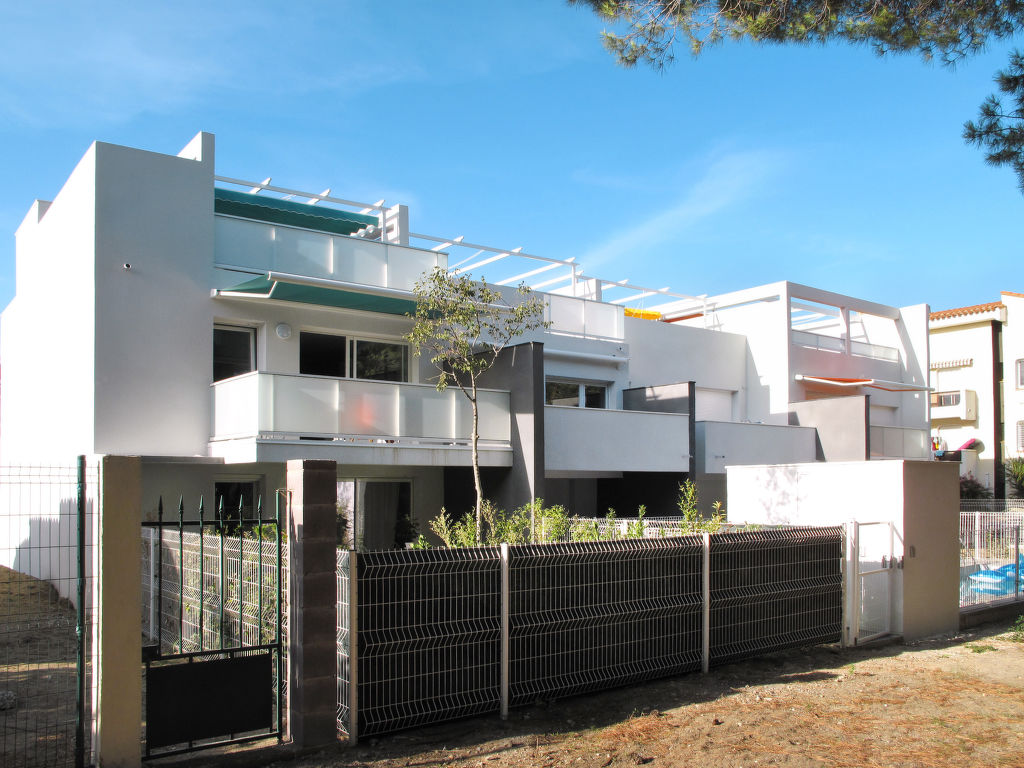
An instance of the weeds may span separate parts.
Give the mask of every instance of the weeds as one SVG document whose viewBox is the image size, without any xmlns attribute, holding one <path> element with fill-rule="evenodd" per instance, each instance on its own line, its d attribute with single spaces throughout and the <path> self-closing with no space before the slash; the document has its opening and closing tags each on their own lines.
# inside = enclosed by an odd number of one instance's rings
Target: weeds
<svg viewBox="0 0 1024 768">
<path fill-rule="evenodd" d="M 1010 635 L 1009 639 L 1013 642 L 1024 643 L 1024 615 L 1020 615 L 1016 620 L 1010 629 L 1009 635 Z"/>
</svg>

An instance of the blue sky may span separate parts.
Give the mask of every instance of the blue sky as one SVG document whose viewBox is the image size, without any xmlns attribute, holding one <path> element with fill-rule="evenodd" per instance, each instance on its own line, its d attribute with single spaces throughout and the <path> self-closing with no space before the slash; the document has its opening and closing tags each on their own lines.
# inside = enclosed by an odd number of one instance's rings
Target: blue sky
<svg viewBox="0 0 1024 768">
<path fill-rule="evenodd" d="M 53 3 L 40 0 L 0 8 L 0 307 L 14 295 L 14 232 L 34 198 L 52 199 L 88 145 L 96 139 L 175 154 L 199 129 L 217 134 L 217 172 L 314 192 L 330 186 L 336 196 L 407 203 L 413 230 L 559 258 L 576 257 L 592 275 L 692 294 L 726 292 L 784 278 L 893 305 L 927 303 L 938 309 L 996 300 L 1000 290 L 1023 291 L 1024 201 L 1011 170 L 986 167 L 980 152 L 960 140 L 962 121 L 974 117 L 1011 45 L 998 45 L 952 70 L 908 56 L 879 59 L 867 47 L 759 47 L 728 42 L 692 60 L 684 51 L 667 73 L 621 69 L 599 44 L 600 20 L 559 0 L 392 2 Z"/>
</svg>

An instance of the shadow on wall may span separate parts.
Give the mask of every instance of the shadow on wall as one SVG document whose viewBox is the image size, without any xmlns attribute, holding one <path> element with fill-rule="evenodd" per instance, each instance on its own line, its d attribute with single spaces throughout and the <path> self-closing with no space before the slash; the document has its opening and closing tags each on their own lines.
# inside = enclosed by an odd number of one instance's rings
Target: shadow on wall
<svg viewBox="0 0 1024 768">
<path fill-rule="evenodd" d="M 8 504 L 0 512 L 0 564 L 19 572 L 50 583 L 56 590 L 60 598 L 66 599 L 77 609 L 78 589 L 77 580 L 79 548 L 78 543 L 77 498 L 64 497 L 55 502 L 56 512 L 50 515 L 19 511 Z M 85 563 L 86 588 L 91 590 L 93 571 L 93 548 L 94 502 L 88 498 L 85 513 L 85 547 L 82 553 Z M 91 603 L 87 595 L 86 604 Z"/>
</svg>

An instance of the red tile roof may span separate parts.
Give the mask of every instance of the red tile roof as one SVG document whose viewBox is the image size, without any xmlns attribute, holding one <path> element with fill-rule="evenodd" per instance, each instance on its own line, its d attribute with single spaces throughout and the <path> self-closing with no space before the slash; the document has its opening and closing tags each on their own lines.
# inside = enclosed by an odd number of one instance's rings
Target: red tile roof
<svg viewBox="0 0 1024 768">
<path fill-rule="evenodd" d="M 992 302 L 989 303 L 945 310 L 934 312 L 930 314 L 930 320 L 937 320 L 968 316 L 974 314 L 981 314 L 1005 307 L 1001 302 Z"/>
</svg>

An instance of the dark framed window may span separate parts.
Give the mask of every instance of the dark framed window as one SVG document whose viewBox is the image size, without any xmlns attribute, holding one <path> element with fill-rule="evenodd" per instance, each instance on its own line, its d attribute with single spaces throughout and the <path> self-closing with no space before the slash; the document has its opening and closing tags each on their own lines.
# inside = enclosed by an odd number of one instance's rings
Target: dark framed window
<svg viewBox="0 0 1024 768">
<path fill-rule="evenodd" d="M 215 507 L 211 516 L 214 522 L 218 521 L 223 508 L 223 520 L 235 527 L 239 521 L 240 513 L 247 519 L 252 519 L 255 515 L 259 485 L 256 481 L 249 480 L 245 481 L 215 481 Z"/>
<path fill-rule="evenodd" d="M 213 381 L 216 382 L 256 370 L 255 349 L 255 329 L 251 328 L 214 325 L 213 340 Z"/>
<path fill-rule="evenodd" d="M 402 344 L 364 340 L 354 340 L 352 357 L 353 361 L 353 374 L 354 378 L 399 382 L 408 382 L 407 362 L 408 348 Z"/>
<path fill-rule="evenodd" d="M 347 337 L 339 335 L 326 334 L 307 332 L 300 332 L 300 351 L 299 374 L 338 377 L 345 377 L 347 373 Z"/>
<path fill-rule="evenodd" d="M 549 405 L 603 409 L 607 407 L 607 387 L 602 384 L 569 381 L 547 380 L 545 386 L 545 402 Z"/>
</svg>

